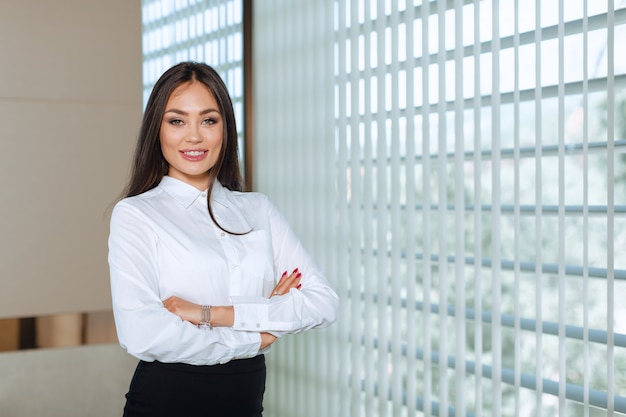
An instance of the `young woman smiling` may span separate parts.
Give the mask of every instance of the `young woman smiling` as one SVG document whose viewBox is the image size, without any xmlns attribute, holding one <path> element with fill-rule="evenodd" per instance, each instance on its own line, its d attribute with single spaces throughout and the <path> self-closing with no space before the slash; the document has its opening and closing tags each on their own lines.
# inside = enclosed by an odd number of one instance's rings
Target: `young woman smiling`
<svg viewBox="0 0 626 417">
<path fill-rule="evenodd" d="M 114 314 L 120 345 L 140 360 L 130 385 L 124 416 L 261 416 L 265 379 L 264 353 L 281 336 L 329 325 L 336 320 L 338 304 L 337 296 L 276 207 L 263 194 L 243 192 L 237 152 L 237 132 L 232 104 L 224 83 L 212 68 L 203 63 L 183 62 L 166 71 L 155 85 L 146 107 L 133 161 L 131 176 L 123 198 L 116 205 L 112 213 L 109 243 L 109 260 Z"/>
</svg>

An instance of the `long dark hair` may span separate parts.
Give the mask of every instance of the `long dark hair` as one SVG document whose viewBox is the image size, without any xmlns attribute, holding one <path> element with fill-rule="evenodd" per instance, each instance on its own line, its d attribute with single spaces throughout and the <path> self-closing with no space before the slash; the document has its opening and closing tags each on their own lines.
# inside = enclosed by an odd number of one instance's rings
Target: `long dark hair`
<svg viewBox="0 0 626 417">
<path fill-rule="evenodd" d="M 225 187 L 234 191 L 243 191 L 243 182 L 239 166 L 238 151 L 238 143 L 236 123 L 232 102 L 226 86 L 217 72 L 207 64 L 195 62 L 182 62 L 167 70 L 156 83 L 147 102 L 132 163 L 131 174 L 128 184 L 122 196 L 129 197 L 137 195 L 156 187 L 168 172 L 169 166 L 162 153 L 160 141 L 160 129 L 162 120 L 168 100 L 173 90 L 182 84 L 193 81 L 202 83 L 211 91 L 216 100 L 223 119 L 223 137 L 221 149 L 216 163 L 209 171 L 209 185 L 207 194 L 209 213 L 214 223 L 225 232 L 232 233 L 222 228 L 215 219 L 210 202 L 215 178 Z"/>
</svg>

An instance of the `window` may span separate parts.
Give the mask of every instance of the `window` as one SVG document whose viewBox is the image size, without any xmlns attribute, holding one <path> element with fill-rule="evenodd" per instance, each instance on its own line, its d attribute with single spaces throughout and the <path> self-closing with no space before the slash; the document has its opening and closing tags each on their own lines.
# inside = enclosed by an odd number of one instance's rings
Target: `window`
<svg viewBox="0 0 626 417">
<path fill-rule="evenodd" d="M 351 279 L 345 290 L 349 305 L 349 325 L 344 328 L 350 355 L 349 381 L 352 394 L 350 416 L 460 415 L 583 416 L 626 414 L 626 325 L 620 294 L 626 294 L 626 260 L 620 254 L 626 241 L 626 58 L 615 49 L 616 39 L 626 39 L 626 2 L 480 0 L 476 1 L 336 1 L 336 6 L 335 82 L 336 134 L 339 170 L 347 176 L 340 193 L 340 222 L 350 226 L 346 264 Z"/>
<path fill-rule="evenodd" d="M 267 415 L 332 416 L 598 416 L 626 414 L 626 278 L 626 114 L 626 55 L 619 48 L 626 36 L 626 0 L 525 0 L 344 0 L 324 1 L 262 0 L 254 3 L 255 75 L 255 182 L 282 210 L 342 296 L 340 322 L 328 329 L 278 341 L 268 359 Z M 240 10 L 237 2 L 144 2 L 145 89 L 167 67 L 181 59 L 203 59 L 221 69 L 232 93 L 237 93 L 235 70 L 228 58 L 230 30 L 228 12 Z M 209 20 L 216 33 L 198 35 Z"/>
</svg>

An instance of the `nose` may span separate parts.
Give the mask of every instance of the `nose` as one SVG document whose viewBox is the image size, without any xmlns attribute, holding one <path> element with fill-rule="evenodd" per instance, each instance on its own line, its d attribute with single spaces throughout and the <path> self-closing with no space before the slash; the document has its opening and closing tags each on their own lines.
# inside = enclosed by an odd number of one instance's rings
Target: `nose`
<svg viewBox="0 0 626 417">
<path fill-rule="evenodd" d="M 191 143 L 197 143 L 202 141 L 201 133 L 199 128 L 195 126 L 190 126 L 189 129 L 187 137 L 187 141 Z"/>
</svg>

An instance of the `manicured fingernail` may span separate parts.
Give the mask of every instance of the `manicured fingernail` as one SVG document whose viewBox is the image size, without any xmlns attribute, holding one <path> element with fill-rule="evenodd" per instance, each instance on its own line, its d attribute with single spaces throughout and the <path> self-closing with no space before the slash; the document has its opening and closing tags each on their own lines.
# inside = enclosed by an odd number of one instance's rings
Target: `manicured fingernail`
<svg viewBox="0 0 626 417">
<path fill-rule="evenodd" d="M 295 273 L 298 272 L 298 268 L 295 268 L 293 272 L 291 273 Z"/>
<path fill-rule="evenodd" d="M 287 271 L 285 271 L 282 275 L 282 277 L 286 276 L 287 275 Z"/>
<path fill-rule="evenodd" d="M 296 277 L 297 278 L 301 278 L 302 274 L 300 273 L 298 273 Z"/>
<path fill-rule="evenodd" d="M 302 285 L 303 284 L 298 284 L 300 285 L 297 285 L 296 289 L 299 289 L 297 290 L 301 289 Z"/>
</svg>

